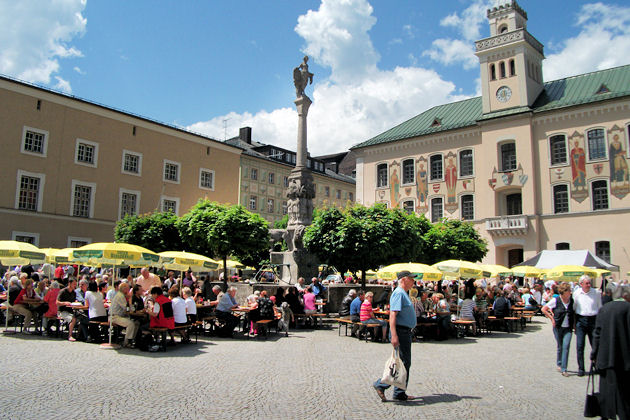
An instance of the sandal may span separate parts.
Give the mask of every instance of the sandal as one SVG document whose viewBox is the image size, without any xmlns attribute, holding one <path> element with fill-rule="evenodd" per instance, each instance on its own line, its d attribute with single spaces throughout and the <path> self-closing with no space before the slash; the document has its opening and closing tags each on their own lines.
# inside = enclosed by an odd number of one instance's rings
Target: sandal
<svg viewBox="0 0 630 420">
<path fill-rule="evenodd" d="M 77 341 L 74 337 L 70 337 L 69 336 L 68 341 L 73 342 Z"/>
</svg>

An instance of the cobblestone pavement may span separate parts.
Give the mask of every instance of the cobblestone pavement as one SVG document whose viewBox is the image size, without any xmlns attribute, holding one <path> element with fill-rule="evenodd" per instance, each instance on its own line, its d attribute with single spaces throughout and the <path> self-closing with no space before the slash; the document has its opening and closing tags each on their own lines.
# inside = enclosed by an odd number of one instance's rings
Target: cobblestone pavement
<svg viewBox="0 0 630 420">
<path fill-rule="evenodd" d="M 537 316 L 523 333 L 494 333 L 479 338 L 413 343 L 409 394 L 421 397 L 408 403 L 380 402 L 371 384 L 380 374 L 391 349 L 390 344 L 368 343 L 338 334 L 336 328 L 292 331 L 289 337 L 272 336 L 269 340 L 200 338 L 199 343 L 171 346 L 166 353 L 147 353 L 136 350 L 102 350 L 97 345 L 26 335 L 0 336 L 2 387 L 0 394 L 0 419 L 23 419 L 223 419 L 275 418 L 280 419 L 403 419 L 580 419 L 587 379 L 576 377 L 575 343 L 571 343 L 569 370 L 572 374 L 567 379 L 555 371 L 555 343 L 549 323 Z"/>
</svg>

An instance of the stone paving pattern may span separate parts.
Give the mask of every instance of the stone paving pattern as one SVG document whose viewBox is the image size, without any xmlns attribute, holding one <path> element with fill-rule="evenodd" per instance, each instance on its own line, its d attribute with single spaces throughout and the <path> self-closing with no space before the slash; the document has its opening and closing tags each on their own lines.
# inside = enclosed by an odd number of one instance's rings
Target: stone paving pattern
<svg viewBox="0 0 630 420">
<path fill-rule="evenodd" d="M 391 355 L 392 345 L 361 341 L 338 334 L 336 328 L 316 330 L 292 330 L 289 337 L 276 335 L 267 340 L 202 337 L 197 343 L 169 347 L 167 352 L 149 353 L 136 350 L 103 350 L 96 345 L 35 336 L 17 335 L 0 335 L 2 383 L 0 419 L 244 419 L 265 418 L 288 419 L 525 419 L 581 419 L 587 378 L 578 378 L 574 338 L 571 348 L 568 379 L 555 371 L 555 343 L 549 322 L 537 316 L 523 333 L 494 332 L 479 338 L 452 339 L 445 342 L 414 342 L 409 393 L 422 398 L 411 402 L 381 402 L 370 384 L 381 374 L 385 360 Z"/>
</svg>

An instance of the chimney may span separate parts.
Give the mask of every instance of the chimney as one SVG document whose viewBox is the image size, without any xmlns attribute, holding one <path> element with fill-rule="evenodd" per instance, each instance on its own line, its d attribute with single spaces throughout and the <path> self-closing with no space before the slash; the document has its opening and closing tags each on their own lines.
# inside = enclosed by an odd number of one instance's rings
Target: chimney
<svg viewBox="0 0 630 420">
<path fill-rule="evenodd" d="M 250 127 L 241 127 L 239 131 L 239 136 L 240 140 L 246 142 L 247 144 L 251 144 L 251 138 L 252 128 Z"/>
</svg>

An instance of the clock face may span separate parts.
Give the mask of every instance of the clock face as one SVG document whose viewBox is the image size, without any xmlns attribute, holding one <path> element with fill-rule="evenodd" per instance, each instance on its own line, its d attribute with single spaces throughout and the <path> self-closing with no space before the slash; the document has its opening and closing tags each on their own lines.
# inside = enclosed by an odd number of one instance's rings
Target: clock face
<svg viewBox="0 0 630 420">
<path fill-rule="evenodd" d="M 507 102 L 511 97 L 512 92 L 510 88 L 506 86 L 502 86 L 497 90 L 496 95 L 496 97 L 498 101 L 503 102 Z"/>
</svg>

